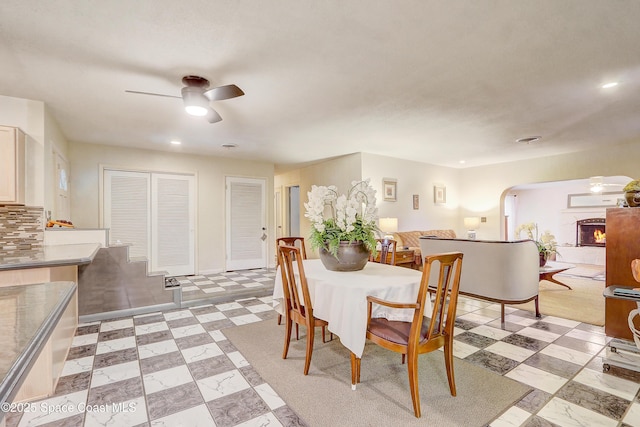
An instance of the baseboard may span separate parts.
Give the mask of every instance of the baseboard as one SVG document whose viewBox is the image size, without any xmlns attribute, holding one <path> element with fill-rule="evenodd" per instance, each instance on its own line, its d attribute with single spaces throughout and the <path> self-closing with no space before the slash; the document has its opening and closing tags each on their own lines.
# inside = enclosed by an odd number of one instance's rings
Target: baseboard
<svg viewBox="0 0 640 427">
<path fill-rule="evenodd" d="M 197 275 L 209 275 L 218 274 L 224 271 L 224 270 L 219 268 L 217 269 L 202 270 L 197 273 Z"/>
<path fill-rule="evenodd" d="M 79 316 L 79 323 L 88 323 L 105 320 L 150 313 L 181 308 L 180 304 L 174 302 L 134 308 L 98 313 Z"/>
</svg>

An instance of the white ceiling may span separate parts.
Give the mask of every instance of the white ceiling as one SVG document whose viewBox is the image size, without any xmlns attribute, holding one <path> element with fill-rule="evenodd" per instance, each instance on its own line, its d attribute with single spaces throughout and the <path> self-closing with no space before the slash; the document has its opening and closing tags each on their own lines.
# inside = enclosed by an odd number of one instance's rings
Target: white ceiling
<svg viewBox="0 0 640 427">
<path fill-rule="evenodd" d="M 280 168 L 360 151 L 454 167 L 466 167 L 571 152 L 606 145 L 640 140 L 640 2 L 633 0 L 484 0 L 342 1 L 295 0 L 261 1 L 237 0 L 91 0 L 76 1 L 4 0 L 0 3 L 0 95 L 44 101 L 70 141 L 227 156 L 273 162 Z M 180 95 L 182 75 L 202 75 L 216 85 L 236 83 L 247 95 L 213 104 L 224 120 L 215 124 L 184 114 L 181 100 L 124 93 L 131 90 Z M 537 144 L 517 144 L 514 140 L 534 135 L 543 136 Z M 599 85 L 613 80 L 621 82 L 615 89 L 603 90 Z M 221 144 L 236 143 L 238 148 L 226 151 Z M 169 145 L 171 138 L 184 142 L 177 148 Z"/>
</svg>

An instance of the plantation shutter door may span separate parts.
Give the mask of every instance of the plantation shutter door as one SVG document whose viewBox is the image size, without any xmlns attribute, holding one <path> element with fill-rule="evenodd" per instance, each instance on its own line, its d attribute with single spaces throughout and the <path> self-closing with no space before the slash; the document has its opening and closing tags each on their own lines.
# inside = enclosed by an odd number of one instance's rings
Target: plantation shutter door
<svg viewBox="0 0 640 427">
<path fill-rule="evenodd" d="M 227 255 L 226 270 L 261 268 L 266 267 L 267 263 L 266 246 L 266 225 L 265 190 L 266 180 L 228 177 L 226 185 L 227 227 Z"/>
<path fill-rule="evenodd" d="M 156 271 L 165 271 L 169 276 L 184 275 L 190 275 L 195 273 L 194 235 L 195 211 L 195 193 L 194 176 L 186 175 L 173 175 L 152 173 L 152 180 L 152 245 L 151 270 Z"/>
<path fill-rule="evenodd" d="M 126 244 L 130 245 L 129 252 L 129 257 L 144 257 L 149 258 L 150 250 L 150 177 L 149 173 L 144 173 L 110 170 L 104 170 L 104 227 L 109 229 L 109 245 Z"/>
</svg>

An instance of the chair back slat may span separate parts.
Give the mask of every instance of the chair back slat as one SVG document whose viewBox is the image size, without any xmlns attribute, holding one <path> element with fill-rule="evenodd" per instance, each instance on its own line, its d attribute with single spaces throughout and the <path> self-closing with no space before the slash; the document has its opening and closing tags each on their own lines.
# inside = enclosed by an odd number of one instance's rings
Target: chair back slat
<svg viewBox="0 0 640 427">
<path fill-rule="evenodd" d="M 301 254 L 301 249 L 293 246 L 279 245 L 278 249 L 281 268 L 284 295 L 287 302 L 287 308 L 298 313 L 303 317 L 312 316 L 312 305 L 303 265 L 303 257 Z"/>
<path fill-rule="evenodd" d="M 386 264 L 395 265 L 395 261 L 397 245 L 397 241 L 396 240 L 384 238 L 385 239 L 376 239 L 377 245 L 381 248 L 378 250 L 379 258 L 378 262 L 382 264 Z M 374 262 L 376 261 L 372 254 L 369 260 Z M 390 254 L 390 260 L 388 258 Z"/>
<path fill-rule="evenodd" d="M 421 340 L 433 340 L 440 336 L 452 334 L 455 321 L 455 314 L 458 296 L 462 263 L 463 254 L 459 252 L 452 252 L 426 256 L 418 299 L 419 309 L 415 310 L 410 336 L 416 339 L 410 339 L 409 342 L 417 342 Z M 424 319 L 424 309 L 429 292 L 429 277 L 433 268 L 439 268 L 437 287 L 430 289 L 434 294 L 432 301 L 432 311 L 429 319 Z M 424 326 L 428 326 L 425 336 L 419 337 L 420 333 L 424 330 Z"/>
<path fill-rule="evenodd" d="M 307 259 L 304 237 L 282 237 L 276 239 L 277 246 L 285 245 L 288 246 L 293 246 L 299 248 L 303 259 Z"/>
</svg>

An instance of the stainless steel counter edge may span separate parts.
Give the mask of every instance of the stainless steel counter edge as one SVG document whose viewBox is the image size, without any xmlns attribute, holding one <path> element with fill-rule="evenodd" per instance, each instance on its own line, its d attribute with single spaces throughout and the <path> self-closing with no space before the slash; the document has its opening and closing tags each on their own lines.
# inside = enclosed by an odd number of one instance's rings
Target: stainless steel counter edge
<svg viewBox="0 0 640 427">
<path fill-rule="evenodd" d="M 38 255 L 42 254 L 42 259 L 26 259 L 22 260 L 12 259 L 19 257 L 16 255 L 11 255 L 11 261 L 0 255 L 0 271 L 23 269 L 78 265 L 84 265 L 92 262 L 102 245 L 95 243 L 89 244 L 81 244 L 59 245 L 45 246 L 36 250 L 28 251 L 34 255 Z M 57 250 L 64 253 L 56 257 L 55 251 Z"/>
<path fill-rule="evenodd" d="M 0 384 L 0 403 L 11 403 L 16 394 L 29 371 L 37 359 L 75 293 L 77 286 L 74 282 L 68 282 L 72 285 L 60 299 L 58 303 L 43 322 L 31 341 L 26 345 L 23 351 L 14 364 L 9 370 Z M 6 414 L 0 410 L 0 422 Z"/>
</svg>

